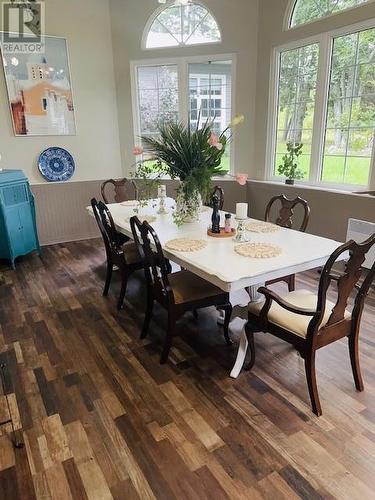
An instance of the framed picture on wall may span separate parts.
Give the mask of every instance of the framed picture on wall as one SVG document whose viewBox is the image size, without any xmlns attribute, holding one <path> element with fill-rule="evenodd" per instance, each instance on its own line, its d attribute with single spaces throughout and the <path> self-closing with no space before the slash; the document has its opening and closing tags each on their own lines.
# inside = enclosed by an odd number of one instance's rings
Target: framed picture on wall
<svg viewBox="0 0 375 500">
<path fill-rule="evenodd" d="M 44 36 L 44 52 L 37 54 L 16 52 L 8 53 L 2 48 L 2 58 L 14 131 L 16 136 L 49 136 L 76 135 L 74 104 L 66 39 L 58 37 Z"/>
</svg>

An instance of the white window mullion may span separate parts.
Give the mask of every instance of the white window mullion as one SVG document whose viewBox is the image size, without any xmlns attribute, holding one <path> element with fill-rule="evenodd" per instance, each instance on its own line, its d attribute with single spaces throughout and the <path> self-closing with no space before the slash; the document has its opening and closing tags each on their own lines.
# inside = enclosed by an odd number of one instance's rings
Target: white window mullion
<svg viewBox="0 0 375 500">
<path fill-rule="evenodd" d="M 265 178 L 266 180 L 275 178 L 274 169 L 276 154 L 277 132 L 278 101 L 279 91 L 280 63 L 281 51 L 275 49 L 272 54 L 271 69 L 271 82 L 269 95 L 268 124 L 267 136 L 268 138 L 266 152 Z"/>
<path fill-rule="evenodd" d="M 134 137 L 133 144 L 137 145 L 141 145 L 140 134 L 140 128 L 141 130 L 140 121 L 139 106 L 138 71 L 138 66 L 134 64 L 131 64 L 131 90 L 132 100 L 133 122 L 133 127 Z"/>
<path fill-rule="evenodd" d="M 321 36 L 319 52 L 319 64 L 315 103 L 315 110 L 313 124 L 313 130 L 311 156 L 310 175 L 310 182 L 315 183 L 319 183 L 321 178 L 321 174 L 324 151 L 325 134 L 327 110 L 328 95 L 330 76 L 330 71 L 332 48 L 332 39 L 327 33 Z"/>
<path fill-rule="evenodd" d="M 188 63 L 186 59 L 181 59 L 178 64 L 178 69 L 179 75 L 178 79 L 179 83 L 179 119 L 185 123 L 187 123 L 189 118 L 189 82 L 188 67 Z"/>
<path fill-rule="evenodd" d="M 375 130 L 374 132 L 374 136 L 372 152 L 372 157 L 370 167 L 369 187 L 370 190 L 375 190 Z"/>
</svg>

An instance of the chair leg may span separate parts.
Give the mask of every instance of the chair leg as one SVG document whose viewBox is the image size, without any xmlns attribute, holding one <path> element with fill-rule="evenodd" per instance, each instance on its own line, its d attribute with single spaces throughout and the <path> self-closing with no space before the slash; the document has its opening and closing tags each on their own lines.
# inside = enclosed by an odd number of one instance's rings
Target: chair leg
<svg viewBox="0 0 375 500">
<path fill-rule="evenodd" d="M 223 327 L 224 327 L 224 337 L 226 342 L 228 346 L 231 346 L 233 343 L 230 337 L 229 332 L 229 325 L 232 313 L 232 305 L 229 303 L 222 308 L 225 312 Z"/>
<path fill-rule="evenodd" d="M 129 276 L 127 272 L 123 269 L 121 271 L 121 280 L 122 280 L 120 293 L 117 305 L 117 309 L 120 310 L 122 309 L 123 304 L 126 292 L 128 279 Z"/>
<path fill-rule="evenodd" d="M 313 411 L 317 416 L 322 416 L 322 411 L 319 397 L 318 392 L 316 379 L 315 360 L 315 352 L 310 352 L 305 358 L 305 369 L 308 387 L 311 402 Z"/>
<path fill-rule="evenodd" d="M 106 277 L 105 284 L 103 292 L 103 296 L 107 296 L 109 291 L 112 276 L 113 268 L 113 263 L 109 260 L 107 260 L 107 264 Z"/>
<path fill-rule="evenodd" d="M 165 263 L 166 262 L 167 273 L 169 274 L 172 273 L 172 267 L 170 263 L 169 259 L 166 259 Z"/>
<path fill-rule="evenodd" d="M 245 328 L 246 333 L 249 346 L 250 350 L 250 360 L 246 367 L 245 368 L 246 371 L 250 371 L 253 367 L 255 363 L 256 352 L 255 350 L 254 331 L 251 330 L 247 324 Z"/>
<path fill-rule="evenodd" d="M 168 325 L 167 332 L 164 344 L 163 350 L 161 355 L 160 364 L 164 364 L 167 362 L 170 349 L 172 345 L 172 340 L 175 332 L 176 320 L 176 319 L 173 313 L 169 312 L 168 315 Z"/>
<path fill-rule="evenodd" d="M 147 302 L 145 316 L 141 334 L 141 339 L 143 339 L 147 336 L 152 315 L 154 302 L 154 298 L 152 292 L 153 291 L 148 291 L 147 294 Z"/>
<path fill-rule="evenodd" d="M 289 292 L 291 292 L 295 291 L 296 285 L 296 276 L 294 275 L 290 275 L 288 281 L 288 288 Z"/>
<path fill-rule="evenodd" d="M 359 338 L 358 334 L 356 335 L 351 335 L 348 337 L 350 357 L 353 375 L 355 383 L 356 389 L 361 392 L 364 390 L 364 386 L 362 377 L 361 372 L 359 360 Z"/>
<path fill-rule="evenodd" d="M 194 318 L 197 319 L 198 319 L 198 310 L 196 309 L 195 308 L 192 312 Z"/>
</svg>

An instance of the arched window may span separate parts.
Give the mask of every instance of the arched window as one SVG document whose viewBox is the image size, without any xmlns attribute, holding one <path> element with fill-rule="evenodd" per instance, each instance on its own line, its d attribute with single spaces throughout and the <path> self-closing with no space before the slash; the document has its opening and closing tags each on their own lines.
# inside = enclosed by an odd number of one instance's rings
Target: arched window
<svg viewBox="0 0 375 500">
<path fill-rule="evenodd" d="M 144 40 L 144 47 L 148 49 L 155 48 L 194 45 L 221 42 L 221 37 L 220 30 L 216 21 L 212 15 L 202 4 L 195 2 L 187 2 L 180 0 L 171 3 L 157 14 L 147 25 Z"/>
<path fill-rule="evenodd" d="M 289 28 L 294 27 L 329 16 L 338 12 L 367 3 L 374 0 L 295 0 L 292 12 L 289 21 Z"/>
</svg>

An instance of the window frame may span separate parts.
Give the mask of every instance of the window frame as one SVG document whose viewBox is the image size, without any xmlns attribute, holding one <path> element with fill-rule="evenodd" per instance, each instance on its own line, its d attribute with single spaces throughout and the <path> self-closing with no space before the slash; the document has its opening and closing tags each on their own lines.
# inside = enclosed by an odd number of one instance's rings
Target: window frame
<svg viewBox="0 0 375 500">
<path fill-rule="evenodd" d="M 358 9 L 374 2 L 375 0 L 368 0 L 362 4 L 353 6 L 352 7 L 348 7 L 344 9 L 325 16 L 307 21 L 304 23 L 294 26 L 291 25 L 295 9 L 299 0 L 289 0 L 287 8 L 285 12 L 283 23 L 283 31 L 288 31 L 298 29 L 300 28 L 335 16 Z"/>
<path fill-rule="evenodd" d="M 193 0 L 193 3 L 199 5 L 207 11 L 211 16 L 215 22 L 220 35 L 220 39 L 216 41 L 209 42 L 205 42 L 194 44 L 189 45 L 183 44 L 177 44 L 172 46 L 152 47 L 147 47 L 147 40 L 150 29 L 154 22 L 161 13 L 165 10 L 170 7 L 174 5 L 174 0 L 170 0 L 165 4 L 161 4 L 152 14 L 147 21 L 142 35 L 141 46 L 142 50 L 146 51 L 161 50 L 170 50 L 177 49 L 185 47 L 191 47 L 208 46 L 221 44 L 223 40 L 222 31 L 221 27 L 216 17 L 213 13 L 204 3 L 199 0 Z"/>
<path fill-rule="evenodd" d="M 312 133 L 311 156 L 309 179 L 298 180 L 299 184 L 308 186 L 337 189 L 344 191 L 356 191 L 373 186 L 375 182 L 375 140 L 373 143 L 369 176 L 367 185 L 349 184 L 330 182 L 321 180 L 321 176 L 323 167 L 325 138 L 328 107 L 329 88 L 331 72 L 332 54 L 334 39 L 338 37 L 375 28 L 375 17 L 365 21 L 336 29 L 287 43 L 273 48 L 271 56 L 270 83 L 268 114 L 265 178 L 271 181 L 280 182 L 280 176 L 274 175 L 276 152 L 278 107 L 280 64 L 280 54 L 285 51 L 291 50 L 317 43 L 319 47 L 319 57 L 313 128 Z"/>
<path fill-rule="evenodd" d="M 138 87 L 137 74 L 137 68 L 141 66 L 176 65 L 178 71 L 179 119 L 187 124 L 189 117 L 189 106 L 190 102 L 189 87 L 189 78 L 188 65 L 192 63 L 205 63 L 209 61 L 231 61 L 231 115 L 231 120 L 235 116 L 237 60 L 237 55 L 234 53 L 225 54 L 205 55 L 185 57 L 175 57 L 148 59 L 142 59 L 130 62 L 131 84 L 131 93 L 133 124 L 134 144 L 140 145 L 139 137 L 141 132 L 141 127 L 139 109 Z M 236 134 L 234 134 L 232 139 L 230 151 L 230 169 L 227 174 L 231 175 L 234 173 L 236 142 Z"/>
</svg>

